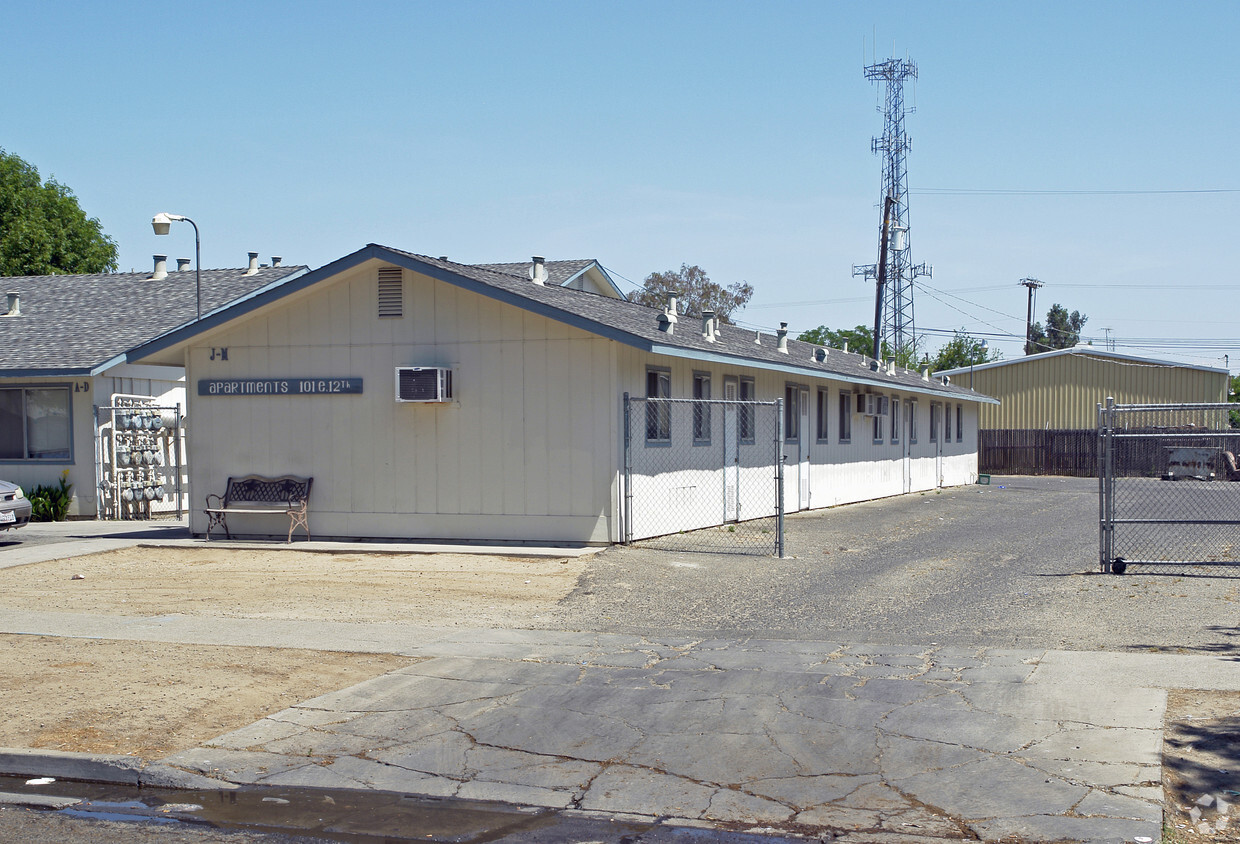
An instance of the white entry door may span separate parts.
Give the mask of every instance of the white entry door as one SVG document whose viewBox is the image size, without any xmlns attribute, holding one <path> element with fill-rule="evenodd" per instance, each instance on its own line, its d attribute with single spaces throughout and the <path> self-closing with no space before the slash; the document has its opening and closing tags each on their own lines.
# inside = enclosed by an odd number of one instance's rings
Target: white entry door
<svg viewBox="0 0 1240 844">
<path fill-rule="evenodd" d="M 809 394 L 808 389 L 801 389 L 799 402 L 800 418 L 799 459 L 800 464 L 799 479 L 799 510 L 807 510 L 810 506 L 810 429 Z"/>
<path fill-rule="evenodd" d="M 943 485 L 943 441 L 944 437 L 943 418 L 944 407 L 940 404 L 934 404 L 931 409 L 934 419 L 932 426 L 934 433 L 933 439 L 931 444 L 934 451 L 935 487 L 940 489 Z"/>
<path fill-rule="evenodd" d="M 723 466 L 724 478 L 724 522 L 733 522 L 739 519 L 739 503 L 738 499 L 739 479 L 739 423 L 739 414 L 737 406 L 732 404 L 725 404 L 723 408 L 724 442 Z M 724 399 L 728 402 L 735 402 L 738 398 L 738 381 L 734 378 L 724 378 Z"/>
<path fill-rule="evenodd" d="M 904 493 L 910 493 L 913 487 L 912 468 L 912 445 L 915 431 L 914 427 L 915 421 L 915 402 L 911 400 L 903 401 L 904 411 L 903 456 L 903 471 Z"/>
</svg>

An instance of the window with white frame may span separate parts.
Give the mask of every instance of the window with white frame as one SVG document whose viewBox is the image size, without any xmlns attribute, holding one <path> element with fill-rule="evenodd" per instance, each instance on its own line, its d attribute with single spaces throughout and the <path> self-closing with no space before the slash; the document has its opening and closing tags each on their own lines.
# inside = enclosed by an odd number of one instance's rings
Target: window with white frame
<svg viewBox="0 0 1240 844">
<path fill-rule="evenodd" d="M 944 442 L 952 442 L 952 404 L 946 404 L 944 410 Z"/>
<path fill-rule="evenodd" d="M 18 387 L 14 388 L 0 388 L 0 460 L 23 460 L 70 461 L 72 457 L 71 399 L 69 387 Z"/>
<path fill-rule="evenodd" d="M 755 414 L 754 407 L 750 405 L 742 405 L 739 415 L 740 438 L 741 444 L 752 444 L 755 440 Z M 739 382 L 739 400 L 743 402 L 755 401 L 755 380 L 750 377 L 740 377 Z"/>
<path fill-rule="evenodd" d="M 963 405 L 956 405 L 956 442 L 963 442 Z"/>
<path fill-rule="evenodd" d="M 914 400 L 908 400 L 908 439 L 911 444 L 915 444 L 918 442 L 917 431 L 917 402 Z"/>
<path fill-rule="evenodd" d="M 695 445 L 709 445 L 711 435 L 711 409 L 709 404 L 704 402 L 693 405 L 693 439 Z M 709 400 L 711 396 L 711 374 L 707 372 L 695 371 L 693 375 L 693 399 Z"/>
<path fill-rule="evenodd" d="M 800 436 L 800 386 L 793 384 L 787 384 L 785 391 L 785 442 L 799 442 Z"/>
<path fill-rule="evenodd" d="M 902 411 L 900 399 L 894 396 L 891 398 L 890 413 L 890 440 L 893 444 L 900 442 L 900 416 Z"/>
<path fill-rule="evenodd" d="M 845 391 L 840 391 L 838 406 L 839 411 L 838 434 L 838 441 L 841 443 L 849 443 L 851 439 L 852 403 L 853 396 L 851 392 Z"/>
<path fill-rule="evenodd" d="M 669 443 L 671 436 L 671 408 L 667 402 L 646 402 L 646 441 L 653 443 Z M 652 369 L 647 369 L 647 398 L 670 398 L 670 371 L 665 369 Z"/>
<path fill-rule="evenodd" d="M 822 443 L 828 442 L 829 438 L 829 424 L 830 408 L 829 404 L 830 394 L 829 389 L 820 387 L 817 391 L 817 415 L 816 424 L 817 426 L 816 437 L 817 442 Z"/>
<path fill-rule="evenodd" d="M 941 405 L 932 402 L 930 412 L 930 431 L 929 438 L 931 442 L 939 442 L 939 432 L 938 427 L 939 415 L 941 411 Z"/>
</svg>

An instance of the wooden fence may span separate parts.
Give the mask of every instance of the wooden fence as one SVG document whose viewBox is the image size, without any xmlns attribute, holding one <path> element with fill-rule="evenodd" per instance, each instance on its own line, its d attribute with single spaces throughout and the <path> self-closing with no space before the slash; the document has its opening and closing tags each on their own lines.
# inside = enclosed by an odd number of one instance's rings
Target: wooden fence
<svg viewBox="0 0 1240 844">
<path fill-rule="evenodd" d="M 1003 430 L 980 430 L 979 445 L 979 472 L 989 474 L 1038 475 L 1058 475 L 1096 477 L 1098 469 L 1098 433 L 1094 430 Z"/>
<path fill-rule="evenodd" d="M 979 445 L 979 472 L 989 474 L 1038 475 L 1057 475 L 1087 477 L 1098 477 L 1098 432 L 1094 430 L 1061 429 L 1057 430 L 992 430 L 980 430 Z M 1114 459 L 1117 466 L 1124 467 L 1121 474 L 1157 476 L 1167 469 L 1168 447 L 1164 442 L 1150 438 L 1121 438 L 1113 441 Z M 1213 432 L 1199 443 L 1191 440 L 1177 440 L 1177 445 L 1199 445 L 1240 454 L 1240 432 L 1223 435 Z"/>
</svg>

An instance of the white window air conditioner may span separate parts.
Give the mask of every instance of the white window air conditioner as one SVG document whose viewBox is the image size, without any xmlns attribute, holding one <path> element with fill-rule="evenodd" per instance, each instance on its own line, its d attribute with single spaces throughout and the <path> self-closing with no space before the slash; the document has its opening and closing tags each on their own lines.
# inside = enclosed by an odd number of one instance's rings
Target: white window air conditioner
<svg viewBox="0 0 1240 844">
<path fill-rule="evenodd" d="M 397 367 L 395 371 L 395 398 L 397 402 L 440 403 L 451 402 L 453 398 L 451 369 L 440 367 Z"/>
</svg>

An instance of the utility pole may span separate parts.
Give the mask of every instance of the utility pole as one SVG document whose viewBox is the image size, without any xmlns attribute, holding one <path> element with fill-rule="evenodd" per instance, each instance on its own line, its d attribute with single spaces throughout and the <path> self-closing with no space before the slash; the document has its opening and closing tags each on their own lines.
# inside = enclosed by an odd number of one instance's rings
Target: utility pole
<svg viewBox="0 0 1240 844">
<path fill-rule="evenodd" d="M 916 357 L 916 335 L 913 304 L 914 280 L 919 276 L 932 276 L 932 268 L 925 264 L 913 265 L 908 235 L 908 182 L 905 159 L 912 143 L 904 128 L 904 116 L 916 110 L 905 106 L 903 88 L 904 81 L 917 78 L 917 67 L 913 62 L 894 58 L 865 67 L 866 79 L 884 85 L 884 124 L 882 136 L 872 139 L 872 151 L 883 158 L 882 204 L 891 203 L 889 222 L 883 227 L 887 250 L 878 263 L 852 267 L 852 275 L 883 280 L 881 324 L 876 325 L 875 344 L 880 351 L 885 345 L 891 353 L 911 361 Z"/>
<path fill-rule="evenodd" d="M 1040 281 L 1032 277 L 1028 277 L 1020 280 L 1018 284 L 1028 287 L 1028 298 L 1025 355 L 1029 355 L 1034 353 L 1032 335 L 1032 322 L 1034 295 L 1034 291 L 1044 284 Z"/>
<path fill-rule="evenodd" d="M 885 198 L 880 243 L 879 261 L 877 267 L 875 311 L 875 318 L 872 357 L 876 360 L 881 360 L 881 336 L 883 309 L 883 296 L 886 279 L 886 271 L 889 242 L 890 220 L 894 200 L 890 195 Z"/>
</svg>

